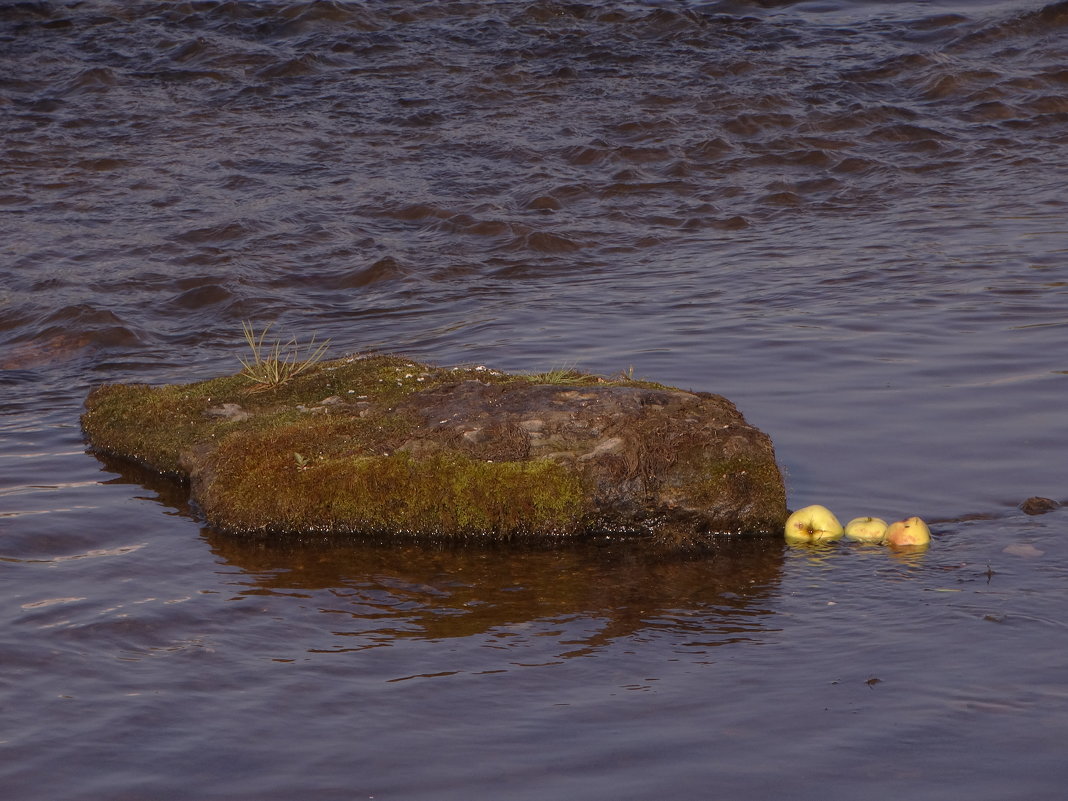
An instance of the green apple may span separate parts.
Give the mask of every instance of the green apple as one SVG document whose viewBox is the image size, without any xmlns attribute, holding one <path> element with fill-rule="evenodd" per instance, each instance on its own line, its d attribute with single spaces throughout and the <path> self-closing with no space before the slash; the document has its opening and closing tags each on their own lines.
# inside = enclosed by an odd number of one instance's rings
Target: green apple
<svg viewBox="0 0 1068 801">
<path fill-rule="evenodd" d="M 926 546 L 930 543 L 931 537 L 929 527 L 921 518 L 915 516 L 889 524 L 883 542 L 893 547 L 920 546 Z"/>
<path fill-rule="evenodd" d="M 828 542 L 839 539 L 844 533 L 842 526 L 833 513 L 825 507 L 817 504 L 805 507 L 791 514 L 785 523 L 785 536 L 788 542 L 803 543 Z"/>
<path fill-rule="evenodd" d="M 889 524 L 884 520 L 870 516 L 854 518 L 845 525 L 845 537 L 852 540 L 869 543 L 882 543 Z"/>
</svg>

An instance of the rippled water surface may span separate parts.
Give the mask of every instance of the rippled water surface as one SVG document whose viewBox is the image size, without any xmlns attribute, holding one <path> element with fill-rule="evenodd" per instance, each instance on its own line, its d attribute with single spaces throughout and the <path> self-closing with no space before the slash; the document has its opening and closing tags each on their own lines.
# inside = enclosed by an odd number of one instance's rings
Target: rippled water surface
<svg viewBox="0 0 1068 801">
<path fill-rule="evenodd" d="M 1030 517 L 1016 506 L 1030 495 L 1068 501 L 1068 4 L 1023 1 L 761 2 L 115 2 L 71 0 L 0 5 L 0 739 L 0 792 L 15 799 L 508 799 L 770 798 L 1061 799 L 1068 776 L 1062 749 L 1068 734 L 1068 508 Z M 524 549 L 234 540 L 202 528 L 180 487 L 85 454 L 77 417 L 88 388 L 105 381 L 183 382 L 236 369 L 244 320 L 330 341 L 336 354 L 376 346 L 431 361 L 537 371 L 570 364 L 605 375 L 633 367 L 634 375 L 727 395 L 774 440 L 794 507 L 822 501 L 843 517 L 921 515 L 935 523 L 928 553 L 896 557 L 879 548 L 788 549 L 777 540 L 725 541 L 711 554 L 669 555 L 618 542 Z"/>
</svg>

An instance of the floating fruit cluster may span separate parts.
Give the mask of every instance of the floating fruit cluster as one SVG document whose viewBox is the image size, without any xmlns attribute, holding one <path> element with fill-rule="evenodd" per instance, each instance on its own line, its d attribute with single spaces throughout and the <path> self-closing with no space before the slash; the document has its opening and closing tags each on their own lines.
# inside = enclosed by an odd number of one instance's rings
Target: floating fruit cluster
<svg viewBox="0 0 1068 801">
<path fill-rule="evenodd" d="M 785 538 L 792 543 L 817 543 L 834 541 L 843 537 L 860 542 L 882 544 L 897 548 L 912 547 L 926 547 L 930 542 L 931 537 L 929 527 L 921 518 L 914 516 L 888 524 L 880 518 L 868 517 L 859 517 L 852 520 L 844 527 L 830 510 L 817 504 L 802 508 L 790 515 L 785 525 Z"/>
</svg>

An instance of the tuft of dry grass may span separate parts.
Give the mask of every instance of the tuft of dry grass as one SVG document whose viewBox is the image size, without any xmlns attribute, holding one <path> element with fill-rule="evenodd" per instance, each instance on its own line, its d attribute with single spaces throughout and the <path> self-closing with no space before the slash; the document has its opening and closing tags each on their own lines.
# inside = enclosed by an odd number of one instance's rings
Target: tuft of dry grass
<svg viewBox="0 0 1068 801">
<path fill-rule="evenodd" d="M 284 344 L 278 339 L 270 347 L 264 343 L 272 324 L 266 325 L 258 335 L 250 322 L 242 322 L 244 337 L 251 351 L 251 358 L 239 358 L 243 368 L 239 374 L 254 383 L 247 392 L 257 392 L 269 390 L 279 387 L 308 370 L 323 358 L 329 345 L 329 340 L 316 346 L 314 335 L 302 357 L 300 346 L 294 336 Z"/>
<path fill-rule="evenodd" d="M 595 383 L 599 383 L 599 378 L 581 372 L 573 365 L 565 364 L 540 373 L 522 374 L 522 378 L 536 384 L 567 385 L 577 385 Z"/>
</svg>

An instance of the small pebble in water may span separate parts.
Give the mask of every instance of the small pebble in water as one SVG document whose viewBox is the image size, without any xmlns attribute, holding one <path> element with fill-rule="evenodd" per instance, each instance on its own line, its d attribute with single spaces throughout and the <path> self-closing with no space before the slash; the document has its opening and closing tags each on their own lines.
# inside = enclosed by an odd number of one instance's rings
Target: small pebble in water
<svg viewBox="0 0 1068 801">
<path fill-rule="evenodd" d="M 1037 515 L 1044 514 L 1060 507 L 1061 504 L 1049 498 L 1035 496 L 1029 498 L 1022 503 L 1019 508 L 1029 515 Z"/>
</svg>

